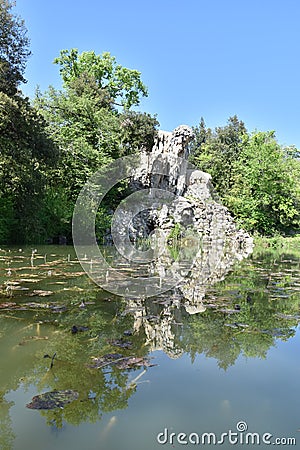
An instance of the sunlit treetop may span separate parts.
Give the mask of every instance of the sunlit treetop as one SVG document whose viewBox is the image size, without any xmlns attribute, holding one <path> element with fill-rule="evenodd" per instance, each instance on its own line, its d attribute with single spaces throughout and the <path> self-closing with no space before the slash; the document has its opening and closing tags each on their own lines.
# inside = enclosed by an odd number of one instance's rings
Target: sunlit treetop
<svg viewBox="0 0 300 450">
<path fill-rule="evenodd" d="M 108 52 L 105 52 L 100 55 L 96 55 L 94 51 L 84 52 L 79 54 L 77 49 L 62 50 L 59 56 L 53 61 L 60 66 L 60 72 L 65 88 L 74 88 L 83 90 L 85 84 L 89 89 L 92 86 L 108 96 L 112 104 L 128 109 L 132 106 L 139 106 L 140 98 L 148 95 L 147 89 L 141 80 L 141 74 L 138 70 L 129 69 L 117 64 L 115 57 Z"/>
<path fill-rule="evenodd" d="M 27 36 L 27 31 L 23 20 L 11 12 L 12 8 L 15 6 L 15 2 L 8 0 L 0 0 L 0 91 L 8 95 L 14 95 L 16 92 L 19 84 L 26 81 L 23 76 L 25 69 L 27 60 L 30 54 L 29 45 L 29 40 Z"/>
</svg>

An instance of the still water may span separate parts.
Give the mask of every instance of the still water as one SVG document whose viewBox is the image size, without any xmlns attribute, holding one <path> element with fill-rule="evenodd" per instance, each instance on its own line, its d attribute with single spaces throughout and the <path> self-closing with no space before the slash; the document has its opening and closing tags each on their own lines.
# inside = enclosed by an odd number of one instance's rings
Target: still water
<svg viewBox="0 0 300 450">
<path fill-rule="evenodd" d="M 0 281 L 1 287 L 0 310 L 0 413 L 0 449 L 87 450 L 149 450 L 161 448 L 207 448 L 213 445 L 224 449 L 250 447 L 266 448 L 278 438 L 283 438 L 281 446 L 287 447 L 289 437 L 298 440 L 294 448 L 300 448 L 300 365 L 299 361 L 300 279 L 299 251 L 257 251 L 249 258 L 238 264 L 226 278 L 213 286 L 208 286 L 201 313 L 191 314 L 175 293 L 166 293 L 156 298 L 124 300 L 100 289 L 82 271 L 72 247 L 37 247 L 32 258 L 32 248 L 2 249 L 0 253 Z M 40 403 L 44 398 L 37 395 L 58 390 L 52 399 Z"/>
</svg>

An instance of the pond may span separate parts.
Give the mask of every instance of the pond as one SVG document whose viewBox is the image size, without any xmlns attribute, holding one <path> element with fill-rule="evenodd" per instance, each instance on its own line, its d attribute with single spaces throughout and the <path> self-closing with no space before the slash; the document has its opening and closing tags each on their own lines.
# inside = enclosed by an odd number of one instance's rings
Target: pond
<svg viewBox="0 0 300 450">
<path fill-rule="evenodd" d="M 0 372 L 1 412 L 0 449 L 87 450 L 128 450 L 168 448 L 220 446 L 224 449 L 247 446 L 265 448 L 271 444 L 299 446 L 300 438 L 299 394 L 300 390 L 299 336 L 300 308 L 300 273 L 299 252 L 292 250 L 273 251 L 266 247 L 263 252 L 257 250 L 247 259 L 241 262 L 219 283 L 208 286 L 201 310 L 192 314 L 175 292 L 145 299 L 124 299 L 104 291 L 87 277 L 77 260 L 72 246 L 49 246 L 35 248 L 5 248 L 0 251 L 1 298 L 0 303 L 0 341 L 1 363 Z"/>
</svg>

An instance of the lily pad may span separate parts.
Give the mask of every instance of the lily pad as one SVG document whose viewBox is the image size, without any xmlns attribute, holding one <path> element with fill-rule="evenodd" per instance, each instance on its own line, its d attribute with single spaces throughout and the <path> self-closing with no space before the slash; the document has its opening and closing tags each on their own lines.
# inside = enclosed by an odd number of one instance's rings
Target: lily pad
<svg viewBox="0 0 300 450">
<path fill-rule="evenodd" d="M 25 287 L 18 285 L 20 284 L 7 284 L 6 287 L 6 291 L 10 290 L 13 291 L 11 290 L 18 291 L 27 291 L 30 289 Z"/>
<path fill-rule="evenodd" d="M 49 308 L 50 308 L 52 312 L 57 313 L 59 313 L 67 311 L 67 307 L 64 305 L 50 305 Z"/>
<path fill-rule="evenodd" d="M 276 316 L 283 319 L 292 320 L 299 319 L 299 315 L 291 315 L 280 313 L 276 313 Z"/>
<path fill-rule="evenodd" d="M 58 391 L 56 390 L 37 395 L 33 397 L 31 402 L 26 405 L 27 408 L 32 409 L 43 409 L 48 410 L 58 408 L 63 408 L 66 404 L 70 403 L 75 400 L 77 400 L 79 396 L 78 392 L 71 390 L 66 390 Z"/>
<path fill-rule="evenodd" d="M 220 312 L 227 314 L 231 314 L 238 313 L 241 311 L 234 309 L 229 309 L 225 308 L 223 309 L 219 309 L 219 313 Z"/>
<path fill-rule="evenodd" d="M 68 278 L 83 276 L 81 275 L 86 275 L 86 272 L 68 272 L 66 274 L 70 277 Z"/>
<path fill-rule="evenodd" d="M 129 330 L 125 330 L 123 334 L 125 335 L 123 336 L 132 336 L 133 335 L 133 331 Z"/>
</svg>

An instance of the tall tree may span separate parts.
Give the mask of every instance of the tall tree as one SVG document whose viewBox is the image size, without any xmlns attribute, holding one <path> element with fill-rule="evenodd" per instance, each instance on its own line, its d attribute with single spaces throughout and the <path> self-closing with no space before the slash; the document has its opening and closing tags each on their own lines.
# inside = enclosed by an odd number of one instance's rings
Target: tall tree
<svg viewBox="0 0 300 450">
<path fill-rule="evenodd" d="M 15 5 L 15 1 L 5 0 L 0 0 L 0 91 L 5 93 L 11 96 L 15 94 L 20 83 L 26 81 L 23 76 L 25 69 L 27 60 L 30 54 L 29 45 L 29 40 L 27 36 L 27 31 L 23 19 L 19 18 L 16 14 L 12 13 L 12 9 Z"/>
<path fill-rule="evenodd" d="M 141 96 L 148 96 L 147 87 L 142 83 L 139 71 L 127 68 L 117 64 L 115 57 L 111 56 L 109 52 L 105 52 L 101 55 L 97 55 L 92 51 L 79 54 L 77 48 L 69 50 L 62 50 L 59 56 L 53 61 L 60 66 L 60 72 L 66 88 L 75 83 L 78 87 L 78 81 L 80 81 L 81 89 L 85 84 L 93 87 L 98 90 L 98 93 L 102 91 L 102 96 L 107 98 L 111 103 L 128 109 L 132 106 L 139 104 Z"/>
<path fill-rule="evenodd" d="M 209 128 L 207 131 L 203 118 L 202 118 L 199 126 L 195 128 L 196 139 L 191 148 L 191 159 L 196 166 L 212 175 L 215 188 L 220 196 L 224 197 L 232 185 L 232 168 L 234 161 L 238 158 L 243 145 L 243 141 L 247 133 L 244 123 L 235 116 L 229 118 L 226 126 L 222 127 L 218 127 L 212 132 Z"/>
<path fill-rule="evenodd" d="M 299 165 L 287 156 L 276 140 L 274 132 L 255 132 L 245 141 L 242 151 L 233 166 L 232 187 L 225 197 L 225 203 L 235 215 L 240 225 L 251 231 L 256 231 L 270 236 L 276 232 L 286 232 L 294 228 L 299 228 L 300 223 L 299 194 L 300 181 L 299 176 Z"/>
<path fill-rule="evenodd" d="M 2 218 L 0 222 L 0 240 L 33 241 L 39 239 L 39 234 L 43 234 L 41 228 L 41 224 L 39 220 L 39 210 L 47 181 L 47 168 L 54 165 L 57 157 L 57 152 L 51 140 L 47 135 L 43 118 L 32 108 L 27 100 L 18 95 L 12 97 L 0 92 L 0 214 Z"/>
<path fill-rule="evenodd" d="M 48 168 L 56 164 L 57 150 L 45 130 L 45 122 L 41 115 L 31 106 L 27 98 L 23 97 L 19 87 L 20 83 L 25 82 L 24 75 L 27 59 L 30 54 L 27 32 L 23 20 L 12 12 L 16 2 L 8 0 L 0 0 L 0 240 L 2 244 L 9 241 L 30 242 L 42 240 L 47 236 L 47 221 L 41 213 L 46 189 Z"/>
<path fill-rule="evenodd" d="M 60 189 L 66 194 L 70 204 L 74 204 L 81 188 L 89 177 L 97 170 L 114 159 L 130 153 L 135 152 L 142 148 L 151 148 L 158 123 L 156 119 L 147 114 L 129 110 L 131 106 L 138 105 L 140 97 L 147 94 L 147 90 L 142 82 L 138 71 L 125 68 L 117 64 L 115 58 L 108 53 L 97 55 L 93 52 L 84 52 L 80 55 L 76 49 L 62 51 L 59 57 L 54 62 L 59 65 L 63 83 L 63 89 L 58 91 L 51 87 L 45 93 L 37 92 L 35 100 L 35 106 L 45 119 L 48 125 L 48 133 L 56 143 L 60 150 L 59 164 L 52 172 L 52 186 Z M 108 225 L 107 216 L 107 210 L 113 209 L 114 202 L 119 198 L 120 190 L 116 190 L 108 199 L 105 211 L 100 212 L 99 217 L 101 216 L 99 228 L 106 229 Z"/>
</svg>

